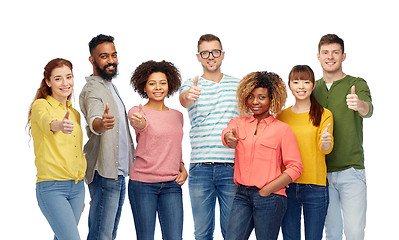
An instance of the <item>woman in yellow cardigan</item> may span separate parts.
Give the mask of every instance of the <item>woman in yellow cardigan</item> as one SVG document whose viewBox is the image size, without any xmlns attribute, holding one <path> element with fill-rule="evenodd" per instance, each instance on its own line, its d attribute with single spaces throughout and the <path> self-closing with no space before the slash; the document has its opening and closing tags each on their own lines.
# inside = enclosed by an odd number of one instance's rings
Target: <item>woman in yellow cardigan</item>
<svg viewBox="0 0 399 240">
<path fill-rule="evenodd" d="M 329 201 L 327 181 L 327 172 L 325 160 L 325 155 L 331 152 L 333 147 L 333 139 L 332 135 L 333 127 L 333 117 L 331 112 L 320 105 L 315 98 L 312 93 L 315 86 L 315 78 L 312 69 L 306 65 L 298 65 L 293 67 L 289 75 L 289 87 L 296 100 L 295 105 L 283 110 L 278 117 L 278 119 L 288 124 L 291 128 L 296 136 L 303 163 L 303 173 L 295 182 L 291 183 L 286 191 L 287 195 L 287 210 L 283 219 L 282 226 L 283 235 L 285 240 L 296 239 L 301 239 L 301 213 L 303 209 L 306 240 L 321 240 Z"/>
<path fill-rule="evenodd" d="M 33 138 L 35 157 L 35 162 L 37 169 L 36 195 L 39 207 L 49 223 L 55 235 L 55 239 L 77 240 L 80 239 L 77 226 L 84 206 L 84 195 L 85 193 L 83 180 L 85 176 L 86 166 L 86 161 L 82 151 L 82 143 L 83 139 L 80 123 L 80 116 L 77 110 L 72 107 L 70 100 L 72 93 L 74 84 L 72 70 L 72 64 L 68 60 L 56 58 L 50 61 L 44 68 L 44 77 L 34 99 L 29 112 L 28 123 L 29 129 Z"/>
</svg>

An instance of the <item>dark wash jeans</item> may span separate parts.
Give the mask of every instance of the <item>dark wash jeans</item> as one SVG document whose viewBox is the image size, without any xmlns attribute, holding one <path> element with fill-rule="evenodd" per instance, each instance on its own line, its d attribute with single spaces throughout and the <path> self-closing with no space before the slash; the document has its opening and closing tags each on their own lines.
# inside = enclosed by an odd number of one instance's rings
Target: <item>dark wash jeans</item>
<svg viewBox="0 0 399 240">
<path fill-rule="evenodd" d="M 226 239 L 231 240 L 238 240 L 247 239 L 254 227 L 257 240 L 277 240 L 282 219 L 287 207 L 287 199 L 285 196 L 274 194 L 264 197 L 259 194 L 259 189 L 256 187 L 247 187 L 240 184 L 234 199 L 229 221 L 228 226 Z"/>
<path fill-rule="evenodd" d="M 283 219 L 282 228 L 283 236 L 285 240 L 301 240 L 301 221 L 302 209 L 303 211 L 304 218 L 305 238 L 307 240 L 321 240 L 322 238 L 326 215 L 329 203 L 329 196 L 328 187 L 324 186 L 309 184 L 305 184 L 291 183 L 286 191 L 288 201 L 287 210 Z"/>
</svg>

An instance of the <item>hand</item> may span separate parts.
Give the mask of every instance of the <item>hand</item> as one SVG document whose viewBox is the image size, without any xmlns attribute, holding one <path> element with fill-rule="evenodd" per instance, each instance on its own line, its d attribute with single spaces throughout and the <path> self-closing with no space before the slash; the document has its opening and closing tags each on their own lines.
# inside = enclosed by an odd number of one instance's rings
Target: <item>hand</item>
<svg viewBox="0 0 399 240">
<path fill-rule="evenodd" d="M 114 125 L 114 116 L 109 114 L 109 103 L 107 103 L 106 106 L 106 108 L 102 117 L 102 128 L 104 131 L 108 130 L 113 129 Z"/>
<path fill-rule="evenodd" d="M 237 137 L 237 134 L 236 129 L 234 126 L 231 131 L 231 132 L 226 133 L 224 137 L 226 143 L 228 147 L 235 149 L 237 145 L 239 140 Z"/>
<path fill-rule="evenodd" d="M 188 90 L 186 98 L 190 101 L 195 101 L 200 97 L 201 93 L 201 88 L 197 86 L 198 84 L 199 78 L 200 77 L 196 76 L 193 84 Z"/>
<path fill-rule="evenodd" d="M 68 118 L 70 113 L 69 110 L 68 110 L 62 121 L 53 121 L 50 125 L 50 127 L 53 132 L 60 131 L 64 133 L 65 134 L 70 134 L 73 132 L 74 126 L 74 122 Z"/>
<path fill-rule="evenodd" d="M 331 141 L 331 135 L 328 131 L 331 126 L 331 124 L 330 122 L 322 133 L 321 138 L 322 145 L 324 143 L 330 143 Z"/>
<path fill-rule="evenodd" d="M 201 93 L 201 89 L 197 86 L 198 84 L 199 77 L 197 76 L 196 76 L 193 84 L 189 89 L 181 94 L 180 93 L 179 100 L 180 102 L 183 107 L 187 108 L 191 108 L 194 104 L 195 101 L 200 97 Z"/>
<path fill-rule="evenodd" d="M 331 145 L 331 135 L 328 131 L 331 126 L 331 124 L 330 122 L 322 133 L 321 138 L 321 149 L 324 151 L 328 151 L 326 150 L 330 149 Z"/>
<path fill-rule="evenodd" d="M 146 125 L 146 121 L 144 117 L 143 107 L 140 103 L 139 107 L 139 111 L 132 114 L 130 121 L 132 125 L 133 126 L 138 129 L 144 129 Z"/>
<path fill-rule="evenodd" d="M 185 182 L 188 176 L 188 174 L 184 166 L 185 165 L 181 163 L 180 170 L 180 172 L 177 176 L 175 180 L 179 185 L 183 185 Z"/>
<path fill-rule="evenodd" d="M 259 190 L 259 192 L 258 192 L 260 196 L 265 197 L 269 196 L 272 192 L 269 191 L 267 185 L 266 186 Z"/>
<path fill-rule="evenodd" d="M 351 89 L 351 94 L 348 94 L 346 98 L 347 105 L 349 109 L 351 109 L 355 111 L 358 111 L 359 109 L 359 101 L 360 101 L 355 91 L 355 86 L 352 86 Z"/>
</svg>

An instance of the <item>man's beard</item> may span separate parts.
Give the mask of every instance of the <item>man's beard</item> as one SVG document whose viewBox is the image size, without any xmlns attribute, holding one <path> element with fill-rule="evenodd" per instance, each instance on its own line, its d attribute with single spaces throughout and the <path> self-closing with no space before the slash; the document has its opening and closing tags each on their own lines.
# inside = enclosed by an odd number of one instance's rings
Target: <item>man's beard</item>
<svg viewBox="0 0 399 240">
<path fill-rule="evenodd" d="M 96 62 L 94 62 L 94 64 L 98 74 L 104 79 L 107 80 L 112 80 L 118 73 L 117 68 L 117 64 L 113 63 L 108 64 L 103 67 L 103 69 L 100 68 Z M 110 66 L 112 66 L 114 67 L 114 71 L 113 71 L 110 73 L 109 74 L 106 70 L 106 68 Z"/>
</svg>

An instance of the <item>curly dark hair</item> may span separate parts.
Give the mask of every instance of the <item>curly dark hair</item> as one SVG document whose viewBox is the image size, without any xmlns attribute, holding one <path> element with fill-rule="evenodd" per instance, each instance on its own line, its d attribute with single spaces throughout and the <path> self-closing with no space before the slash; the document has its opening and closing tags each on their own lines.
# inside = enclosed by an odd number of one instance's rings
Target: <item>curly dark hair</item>
<svg viewBox="0 0 399 240">
<path fill-rule="evenodd" d="M 276 74 L 272 72 L 263 71 L 261 72 L 253 72 L 247 75 L 241 80 L 237 90 L 237 94 L 238 106 L 241 116 L 247 116 L 252 114 L 247 104 L 247 99 L 248 97 L 254 89 L 259 87 L 268 89 L 269 98 L 271 99 L 270 106 L 270 112 L 275 115 L 281 111 L 285 103 L 287 96 L 285 85 L 280 77 Z"/>
<path fill-rule="evenodd" d="M 100 34 L 95 37 L 93 37 L 91 41 L 89 43 L 89 50 L 91 55 L 92 53 L 92 52 L 96 47 L 97 46 L 105 42 L 115 43 L 114 42 L 114 37 L 108 35 Z"/>
<path fill-rule="evenodd" d="M 181 78 L 180 71 L 170 62 L 164 61 L 158 62 L 152 60 L 144 62 L 137 67 L 132 76 L 130 82 L 135 91 L 143 98 L 148 98 L 148 95 L 144 91 L 149 76 L 153 73 L 159 72 L 164 73 L 166 77 L 168 82 L 168 86 L 169 90 L 167 96 L 168 97 L 172 95 L 180 89 L 181 83 Z"/>
</svg>

